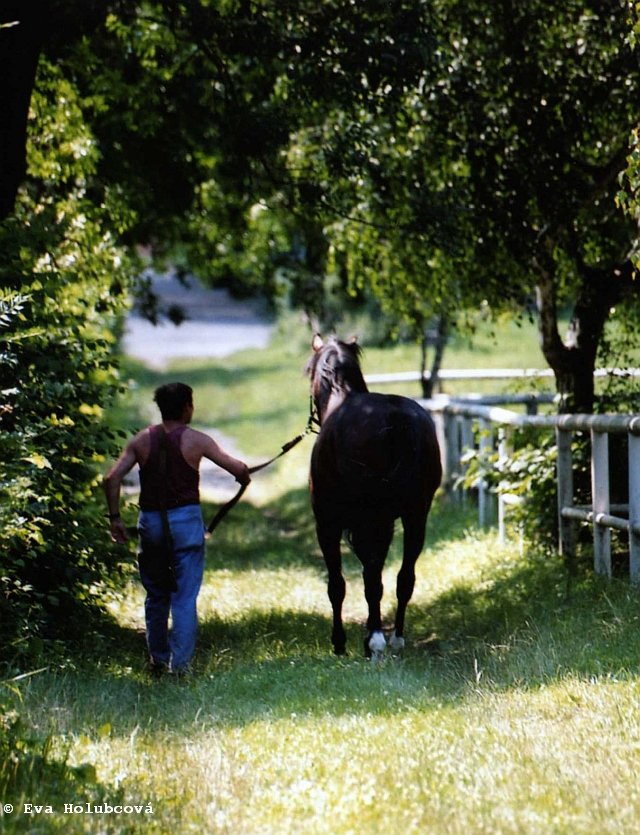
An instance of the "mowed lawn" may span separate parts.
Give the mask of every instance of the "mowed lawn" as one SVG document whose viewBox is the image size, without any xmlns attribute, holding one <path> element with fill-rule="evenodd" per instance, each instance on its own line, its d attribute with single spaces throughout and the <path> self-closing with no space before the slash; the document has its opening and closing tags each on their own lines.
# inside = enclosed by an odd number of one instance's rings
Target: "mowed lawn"
<svg viewBox="0 0 640 835">
<path fill-rule="evenodd" d="M 27 816 L 18 811 L 0 820 L 6 831 L 44 832 L 279 833 L 355 833 L 634 833 L 640 831 L 640 802 L 637 773 L 640 762 L 639 610 L 637 592 L 624 580 L 595 579 L 586 560 L 569 584 L 560 558 L 521 549 L 517 540 L 500 547 L 494 532 L 477 528 L 474 515 L 440 495 L 429 519 L 426 548 L 417 565 L 416 591 L 407 616 L 407 648 L 403 656 L 372 665 L 361 654 L 366 612 L 358 563 L 345 545 L 346 605 L 349 656 L 331 655 L 329 605 L 308 502 L 306 474 L 312 439 L 308 438 L 258 479 L 208 543 L 206 578 L 200 601 L 201 630 L 193 676 L 187 681 L 150 681 L 146 674 L 141 591 L 134 580 L 112 599 L 102 630 L 88 639 L 86 652 L 14 684 L 16 708 L 52 757 L 80 767 L 78 785 L 56 783 L 50 772 L 24 789 L 21 801 L 53 805 L 53 813 Z M 307 355 L 295 340 L 275 341 L 271 348 L 197 366 L 187 363 L 160 375 L 133 367 L 136 386 L 120 421 L 130 427 L 146 419 L 149 393 L 159 381 L 176 378 L 195 384 L 197 423 L 218 428 L 252 459 L 268 458 L 306 423 L 307 385 L 301 370 Z M 74 803 L 82 790 L 82 802 L 145 806 L 145 811 L 116 814 L 63 813 L 63 802 Z M 384 611 L 390 624 L 402 543 L 399 530 L 386 567 Z M 399 355 L 396 368 L 406 371 L 407 361 Z"/>
</svg>

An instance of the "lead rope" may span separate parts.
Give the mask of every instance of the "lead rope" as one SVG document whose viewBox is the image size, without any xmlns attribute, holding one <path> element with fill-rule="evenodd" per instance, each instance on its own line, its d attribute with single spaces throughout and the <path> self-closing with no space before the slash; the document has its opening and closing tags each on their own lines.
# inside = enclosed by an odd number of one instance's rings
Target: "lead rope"
<svg viewBox="0 0 640 835">
<path fill-rule="evenodd" d="M 248 468 L 250 473 L 252 474 L 265 468 L 287 453 L 306 437 L 309 434 L 318 432 L 313 426 L 320 424 L 316 414 L 312 398 L 310 396 L 310 410 L 308 422 L 304 432 L 300 434 L 293 439 L 283 445 L 280 452 L 272 458 L 262 463 Z M 231 509 L 235 506 L 242 496 L 249 485 L 245 484 L 240 486 L 239 490 L 227 503 L 220 508 L 206 529 L 206 537 L 210 536 L 218 525 Z"/>
</svg>

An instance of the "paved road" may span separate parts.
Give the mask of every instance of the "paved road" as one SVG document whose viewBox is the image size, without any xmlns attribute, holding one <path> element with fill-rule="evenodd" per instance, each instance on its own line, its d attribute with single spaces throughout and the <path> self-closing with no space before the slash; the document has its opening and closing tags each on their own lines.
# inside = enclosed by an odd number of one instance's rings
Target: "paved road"
<svg viewBox="0 0 640 835">
<path fill-rule="evenodd" d="M 134 311 L 127 319 L 123 341 L 123 349 L 126 354 L 157 370 L 165 370 L 171 360 L 179 358 L 213 358 L 227 356 L 242 349 L 267 347 L 273 328 L 266 318 L 263 307 L 258 302 L 234 300 L 226 290 L 204 288 L 197 279 L 190 277 L 187 288 L 171 274 L 153 276 L 152 288 L 159 298 L 162 310 L 177 304 L 183 311 L 187 319 L 177 326 L 165 319 L 156 327 Z M 236 490 L 238 486 L 232 476 L 205 459 L 201 466 L 201 492 L 204 498 L 218 502 L 227 500 Z M 234 456 L 245 458 L 231 440 L 215 429 L 198 428 L 208 432 Z"/>
<path fill-rule="evenodd" d="M 129 355 L 158 370 L 163 370 L 171 360 L 178 358 L 201 358 L 226 356 L 242 349 L 266 347 L 272 332 L 272 325 L 267 321 L 263 307 L 258 302 L 234 300 L 225 289 L 205 289 L 196 278 L 189 278 L 187 288 L 171 274 L 154 276 L 151 285 L 165 309 L 175 304 L 183 310 L 187 319 L 177 326 L 165 318 L 156 326 L 134 312 L 128 317 L 123 340 L 123 350 Z"/>
</svg>

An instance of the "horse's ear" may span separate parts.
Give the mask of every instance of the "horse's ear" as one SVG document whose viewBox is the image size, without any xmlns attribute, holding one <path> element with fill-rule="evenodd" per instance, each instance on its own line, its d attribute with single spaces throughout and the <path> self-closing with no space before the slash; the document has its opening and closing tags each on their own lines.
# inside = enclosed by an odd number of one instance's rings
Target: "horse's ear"
<svg viewBox="0 0 640 835">
<path fill-rule="evenodd" d="M 317 353 L 323 348 L 324 344 L 323 340 L 320 334 L 315 334 L 312 341 L 312 347 L 313 351 Z"/>
<path fill-rule="evenodd" d="M 354 335 L 350 338 L 349 343 L 349 344 L 354 345 L 358 343 L 358 336 L 356 335 Z"/>
</svg>

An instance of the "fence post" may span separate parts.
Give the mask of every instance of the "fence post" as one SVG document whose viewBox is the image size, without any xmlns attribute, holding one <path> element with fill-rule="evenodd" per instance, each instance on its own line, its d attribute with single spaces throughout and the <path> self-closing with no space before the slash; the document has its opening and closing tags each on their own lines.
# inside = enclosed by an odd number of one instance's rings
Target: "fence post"
<svg viewBox="0 0 640 835">
<path fill-rule="evenodd" d="M 594 572 L 611 577 L 611 564 L 610 529 L 599 522 L 599 514 L 609 514 L 610 509 L 609 490 L 609 454 L 608 433 L 591 430 L 592 456 L 591 470 L 592 490 L 593 514 Z"/>
<path fill-rule="evenodd" d="M 575 525 L 573 520 L 563 515 L 563 509 L 573 507 L 573 476 L 571 447 L 572 443 L 572 432 L 556 426 L 557 461 L 556 465 L 557 479 L 557 503 L 560 553 L 565 559 L 568 565 L 572 564 L 575 559 Z"/>
<path fill-rule="evenodd" d="M 498 467 L 502 468 L 509 457 L 508 450 L 507 429 L 504 427 L 499 427 L 498 432 Z M 500 543 L 504 544 L 506 540 L 506 532 L 505 515 L 506 503 L 503 495 L 499 492 L 498 497 L 498 538 Z"/>
<path fill-rule="evenodd" d="M 479 519 L 480 526 L 483 527 L 487 525 L 489 520 L 489 492 L 485 479 L 481 477 L 478 487 Z M 480 435 L 479 446 L 481 461 L 484 459 L 484 453 L 490 453 L 493 448 L 493 434 L 488 420 L 481 418 L 479 421 Z"/>
<path fill-rule="evenodd" d="M 456 416 L 445 410 L 444 417 L 444 430 L 446 447 L 445 452 L 445 484 L 447 489 L 454 497 L 457 501 L 457 491 L 454 491 L 454 485 L 459 466 L 460 456 L 460 442 L 458 422 Z"/>
<path fill-rule="evenodd" d="M 473 423 L 471 419 L 466 416 L 462 417 L 461 430 L 461 450 L 463 454 L 468 451 L 474 449 L 474 440 Z M 463 506 L 466 506 L 468 494 L 469 492 L 467 487 L 462 490 L 462 500 Z M 468 466 L 461 467 L 461 472 L 464 473 L 468 468 Z"/>
<path fill-rule="evenodd" d="M 629 547 L 630 561 L 629 568 L 631 582 L 635 584 L 640 583 L 640 437 L 629 431 L 628 438 L 629 484 Z"/>
<path fill-rule="evenodd" d="M 538 399 L 535 395 L 527 400 L 526 405 L 526 414 L 529 416 L 533 416 L 538 414 Z"/>
<path fill-rule="evenodd" d="M 431 410 L 431 416 L 434 421 L 443 472 L 442 481 L 442 486 L 448 490 L 447 479 L 447 450 L 446 427 L 446 420 L 447 418 L 445 410 Z"/>
</svg>

